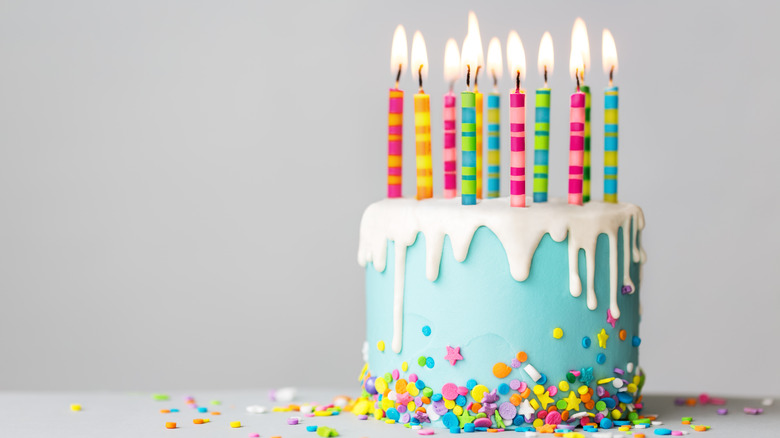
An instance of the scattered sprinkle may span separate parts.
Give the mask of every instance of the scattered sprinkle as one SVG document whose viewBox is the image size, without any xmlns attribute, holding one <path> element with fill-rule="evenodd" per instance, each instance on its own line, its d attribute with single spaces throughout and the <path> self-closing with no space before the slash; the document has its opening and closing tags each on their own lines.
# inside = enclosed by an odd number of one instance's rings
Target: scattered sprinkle
<svg viewBox="0 0 780 438">
<path fill-rule="evenodd" d="M 230 427 L 233 428 L 239 428 L 242 426 L 240 421 L 231 421 L 229 424 Z"/>
<path fill-rule="evenodd" d="M 165 424 L 165 428 L 170 429 L 176 429 L 177 427 L 177 423 L 175 422 L 166 422 Z"/>
<path fill-rule="evenodd" d="M 79 404 L 71 404 L 70 406 L 70 410 L 75 412 L 80 411 L 82 410 L 82 406 Z"/>
<path fill-rule="evenodd" d="M 166 401 L 170 399 L 168 395 L 164 394 L 153 394 L 152 397 L 155 401 Z"/>
</svg>

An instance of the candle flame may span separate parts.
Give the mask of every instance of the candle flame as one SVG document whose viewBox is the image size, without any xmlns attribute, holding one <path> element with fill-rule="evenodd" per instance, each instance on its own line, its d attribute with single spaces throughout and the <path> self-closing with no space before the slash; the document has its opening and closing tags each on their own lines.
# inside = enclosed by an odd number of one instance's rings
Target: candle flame
<svg viewBox="0 0 780 438">
<path fill-rule="evenodd" d="M 521 80 L 525 78 L 526 70 L 526 57 L 523 45 L 519 36 L 516 31 L 512 30 L 509 34 L 507 42 L 507 63 L 509 72 L 513 80 L 516 80 L 517 74 L 519 71 Z"/>
<path fill-rule="evenodd" d="M 473 34 L 467 34 L 462 46 L 460 61 L 461 61 L 461 72 L 466 74 L 470 67 L 470 72 L 471 76 L 470 80 L 473 84 L 474 77 L 476 70 L 478 58 L 478 54 L 476 42 Z"/>
<path fill-rule="evenodd" d="M 461 73 L 460 62 L 460 54 L 457 42 L 451 38 L 447 42 L 445 48 L 444 73 L 444 78 L 450 85 L 458 79 Z"/>
<path fill-rule="evenodd" d="M 486 65 L 488 74 L 492 75 L 496 79 L 501 78 L 503 71 L 503 63 L 501 47 L 499 39 L 493 36 L 489 43 L 487 55 L 487 63 Z"/>
<path fill-rule="evenodd" d="M 467 34 L 474 36 L 474 44 L 477 51 L 476 55 L 477 57 L 476 62 L 476 66 L 485 66 L 485 60 L 483 47 L 478 21 L 476 15 L 473 11 L 470 11 L 468 18 L 468 30 Z"/>
<path fill-rule="evenodd" d="M 602 56 L 604 72 L 608 74 L 616 72 L 618 68 L 618 62 L 616 46 L 614 39 L 611 33 L 608 29 L 604 29 L 602 36 Z"/>
<path fill-rule="evenodd" d="M 545 68 L 546 66 L 547 75 L 552 75 L 554 64 L 554 58 L 553 41 L 549 32 L 545 32 L 541 40 L 539 48 L 538 64 L 539 74 L 543 76 L 545 75 Z"/>
<path fill-rule="evenodd" d="M 570 67 L 570 73 L 574 79 L 575 70 L 579 71 L 580 77 L 584 80 L 584 74 L 590 69 L 590 51 L 587 30 L 584 20 L 577 18 L 572 29 L 571 44 Z"/>
<path fill-rule="evenodd" d="M 398 25 L 394 33 L 391 51 L 391 71 L 394 76 L 399 74 L 399 67 L 402 74 L 405 70 L 408 63 L 408 57 L 407 38 L 403 25 Z"/>
<path fill-rule="evenodd" d="M 413 38 L 411 53 L 411 66 L 415 76 L 421 75 L 422 79 L 427 79 L 428 73 L 428 58 L 426 46 L 422 35 L 420 31 L 416 31 Z"/>
</svg>

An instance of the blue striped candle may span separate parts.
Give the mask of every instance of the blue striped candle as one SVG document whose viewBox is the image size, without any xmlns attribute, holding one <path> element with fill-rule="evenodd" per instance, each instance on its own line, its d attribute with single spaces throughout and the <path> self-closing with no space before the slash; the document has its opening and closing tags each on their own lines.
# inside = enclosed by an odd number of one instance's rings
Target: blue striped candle
<svg viewBox="0 0 780 438">
<path fill-rule="evenodd" d="M 608 87 L 605 92 L 605 108 L 604 143 L 605 147 L 604 158 L 604 202 L 617 203 L 618 146 L 618 87 Z"/>
<path fill-rule="evenodd" d="M 488 135 L 487 170 L 487 198 L 495 198 L 500 196 L 500 95 L 496 93 L 492 93 L 488 95 L 487 104 Z"/>
<path fill-rule="evenodd" d="M 534 168 L 533 191 L 533 198 L 534 202 L 547 202 L 548 198 L 549 156 L 550 109 L 551 89 L 547 88 L 536 89 L 535 129 L 534 144 Z"/>
<path fill-rule="evenodd" d="M 462 135 L 461 146 L 462 149 L 461 190 L 462 205 L 476 205 L 477 198 L 476 183 L 477 176 L 476 129 L 476 104 L 475 93 L 467 91 L 461 93 L 462 117 L 462 124 L 461 131 Z"/>
</svg>

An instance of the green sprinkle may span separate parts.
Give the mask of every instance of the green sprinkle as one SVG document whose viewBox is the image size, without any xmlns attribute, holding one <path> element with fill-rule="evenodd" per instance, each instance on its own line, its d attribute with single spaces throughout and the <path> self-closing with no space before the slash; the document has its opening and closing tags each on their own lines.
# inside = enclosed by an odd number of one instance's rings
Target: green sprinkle
<svg viewBox="0 0 780 438">
<path fill-rule="evenodd" d="M 488 416 L 483 412 L 479 412 L 481 413 L 477 413 L 476 417 L 477 419 L 481 418 L 485 418 Z"/>
<path fill-rule="evenodd" d="M 628 416 L 628 419 L 632 421 L 638 419 L 638 413 L 634 412 L 630 412 Z"/>
<path fill-rule="evenodd" d="M 602 411 L 606 409 L 606 403 L 603 401 L 598 401 L 595 406 L 597 411 Z"/>
<path fill-rule="evenodd" d="M 423 394 L 423 396 L 428 397 L 430 398 L 433 394 L 434 393 L 431 387 L 425 387 L 422 392 Z"/>
<path fill-rule="evenodd" d="M 384 375 L 384 379 L 388 384 L 392 383 L 394 379 L 393 380 L 392 374 L 388 372 Z"/>
<path fill-rule="evenodd" d="M 556 403 L 556 407 L 560 410 L 565 410 L 568 404 L 567 403 L 565 400 L 558 400 Z"/>
<path fill-rule="evenodd" d="M 570 372 L 566 374 L 566 377 L 569 383 L 574 383 L 576 380 L 576 378 L 573 373 Z"/>
<path fill-rule="evenodd" d="M 651 420 L 649 419 L 635 419 L 634 421 L 633 419 L 633 424 L 637 425 L 638 424 L 651 424 Z"/>
<path fill-rule="evenodd" d="M 209 404 L 214 405 L 221 405 L 221 401 L 215 400 L 213 400 L 209 402 L 211 403 Z"/>
<path fill-rule="evenodd" d="M 328 427 L 320 426 L 318 428 L 316 433 L 320 436 L 325 437 L 334 437 L 338 436 L 338 432 L 334 429 Z"/>
<path fill-rule="evenodd" d="M 168 395 L 164 394 L 153 394 L 152 396 L 154 400 L 159 401 L 166 401 L 170 399 L 170 398 Z"/>
<path fill-rule="evenodd" d="M 424 356 L 420 356 L 417 361 L 419 366 L 424 367 L 426 364 L 427 358 Z"/>
<path fill-rule="evenodd" d="M 689 421 L 689 422 L 693 420 L 693 418 L 691 417 L 683 417 L 682 416 L 681 421 Z"/>
<path fill-rule="evenodd" d="M 499 411 L 496 409 L 494 412 L 494 414 L 496 422 L 498 428 L 501 429 L 505 428 L 505 424 L 504 424 L 502 419 L 500 415 L 499 416 Z"/>
</svg>

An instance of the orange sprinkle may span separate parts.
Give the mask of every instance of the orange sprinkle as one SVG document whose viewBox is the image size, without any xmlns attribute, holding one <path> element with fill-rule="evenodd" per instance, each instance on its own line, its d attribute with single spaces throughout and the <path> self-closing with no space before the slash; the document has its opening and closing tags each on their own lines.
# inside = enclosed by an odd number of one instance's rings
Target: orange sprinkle
<svg viewBox="0 0 780 438">
<path fill-rule="evenodd" d="M 221 415 L 221 412 L 216 411 L 214 411 L 210 413 L 212 414 L 210 415 Z"/>
<path fill-rule="evenodd" d="M 594 408 L 595 404 L 596 403 L 592 400 L 587 401 L 589 402 L 585 402 L 585 405 L 588 410 L 590 410 Z"/>
<path fill-rule="evenodd" d="M 520 396 L 525 399 L 526 397 L 527 399 L 530 395 L 531 391 L 530 387 L 527 387 L 524 391 L 520 393 Z"/>
<path fill-rule="evenodd" d="M 494 364 L 492 371 L 497 378 L 502 379 L 508 376 L 512 370 L 509 366 L 501 362 L 497 362 L 499 363 Z"/>
<path fill-rule="evenodd" d="M 621 341 L 624 341 L 626 339 L 627 333 L 625 329 L 621 329 L 619 332 L 619 337 Z"/>
<path fill-rule="evenodd" d="M 559 432 L 557 432 L 553 435 L 557 437 L 562 437 L 564 436 L 563 433 Z"/>
<path fill-rule="evenodd" d="M 689 425 L 692 423 L 689 421 L 682 421 L 681 424 L 685 425 Z"/>
<path fill-rule="evenodd" d="M 633 435 L 634 437 L 635 438 L 645 438 L 645 434 L 639 433 Z"/>
<path fill-rule="evenodd" d="M 166 422 L 165 425 L 166 428 L 169 429 L 176 429 L 177 425 L 177 423 L 173 422 Z"/>
<path fill-rule="evenodd" d="M 166 409 L 161 409 L 160 412 L 161 413 L 165 414 L 166 413 L 170 413 L 170 410 Z"/>
<path fill-rule="evenodd" d="M 407 392 L 407 388 L 408 382 L 404 379 L 399 379 L 396 383 L 395 387 L 396 389 L 396 393 L 398 393 L 402 394 Z"/>
<path fill-rule="evenodd" d="M 196 424 L 202 424 L 204 423 L 203 419 L 197 418 L 195 419 L 193 419 L 193 423 Z"/>
<path fill-rule="evenodd" d="M 496 433 L 500 431 L 497 429 L 489 428 L 488 427 L 487 432 L 492 433 Z"/>
<path fill-rule="evenodd" d="M 383 392 L 383 397 L 387 397 L 389 393 L 391 390 L 392 389 L 388 388 Z"/>
<path fill-rule="evenodd" d="M 554 433 L 554 432 L 556 425 L 550 424 L 546 424 L 542 426 L 538 428 L 537 427 L 537 432 L 544 433 Z"/>
<path fill-rule="evenodd" d="M 427 412 L 426 408 L 422 407 L 418 407 L 415 411 L 417 412 L 421 412 L 425 413 Z"/>
<path fill-rule="evenodd" d="M 697 431 L 706 431 L 707 429 L 707 427 L 703 425 L 696 425 L 695 427 L 694 425 L 694 430 Z"/>
<path fill-rule="evenodd" d="M 549 412 L 558 411 L 557 406 L 553 405 L 552 405 L 547 408 L 548 414 Z"/>
<path fill-rule="evenodd" d="M 421 399 L 421 400 L 423 403 L 424 404 L 430 404 L 431 402 L 430 398 L 425 396 L 424 395 Z"/>
<path fill-rule="evenodd" d="M 514 406 L 518 406 L 521 404 L 522 400 L 522 399 L 519 394 L 513 394 L 510 398 L 510 404 L 511 402 Z"/>
<path fill-rule="evenodd" d="M 479 409 L 482 407 L 481 403 L 473 403 L 471 406 L 471 411 L 475 413 L 478 413 Z"/>
<path fill-rule="evenodd" d="M 526 353 L 523 351 L 519 351 L 516 356 L 517 360 L 521 362 L 525 362 L 526 361 L 528 357 Z"/>
<path fill-rule="evenodd" d="M 561 417 L 562 421 L 567 421 L 569 418 L 570 412 L 569 410 L 565 410 L 561 413 Z"/>
<path fill-rule="evenodd" d="M 587 402 L 592 400 L 592 398 L 591 394 L 587 393 L 580 395 L 580 397 L 581 401 L 587 403 Z"/>
<path fill-rule="evenodd" d="M 300 411 L 300 406 L 292 404 L 291 404 L 288 406 L 291 411 Z"/>
<path fill-rule="evenodd" d="M 695 406 L 696 404 L 696 399 L 694 398 L 690 398 L 686 400 L 686 405 L 691 406 Z"/>
</svg>

